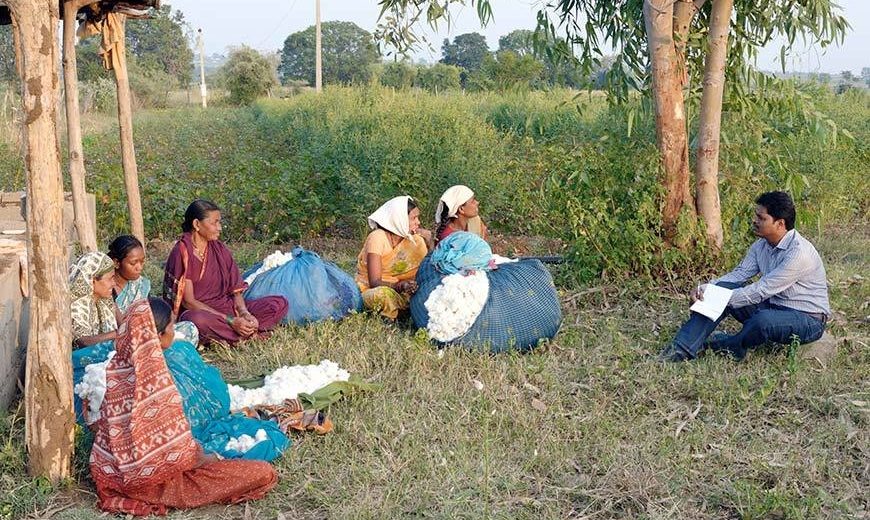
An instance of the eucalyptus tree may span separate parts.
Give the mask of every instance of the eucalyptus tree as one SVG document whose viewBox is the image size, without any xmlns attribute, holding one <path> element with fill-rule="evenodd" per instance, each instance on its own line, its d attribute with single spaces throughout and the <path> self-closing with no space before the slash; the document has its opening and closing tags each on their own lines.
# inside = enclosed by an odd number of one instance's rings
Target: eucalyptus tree
<svg viewBox="0 0 870 520">
<path fill-rule="evenodd" d="M 623 103 L 635 89 L 649 93 L 655 115 L 657 149 L 660 155 L 665 196 L 662 207 L 662 223 L 666 239 L 673 241 L 681 213 L 699 214 L 705 221 L 707 238 L 714 247 L 721 247 L 723 239 L 718 189 L 720 130 L 723 99 L 732 99 L 736 107 L 764 100 L 752 91 L 772 81 L 753 66 L 761 48 L 782 38 L 780 60 L 784 71 L 787 51 L 799 38 L 806 44 L 825 46 L 842 41 L 849 26 L 836 3 L 829 0 L 627 0 L 546 0 L 539 8 L 535 33 L 536 51 L 554 61 L 570 60 L 588 75 L 611 48 L 616 48 L 615 62 L 606 75 L 611 102 Z M 431 25 L 452 19 L 451 8 L 473 4 L 483 25 L 493 17 L 492 0 L 379 0 L 382 10 L 377 35 L 383 42 L 403 53 L 420 42 L 414 34 L 414 26 L 424 19 Z M 686 101 L 699 102 L 694 198 L 690 192 L 689 124 Z"/>
</svg>

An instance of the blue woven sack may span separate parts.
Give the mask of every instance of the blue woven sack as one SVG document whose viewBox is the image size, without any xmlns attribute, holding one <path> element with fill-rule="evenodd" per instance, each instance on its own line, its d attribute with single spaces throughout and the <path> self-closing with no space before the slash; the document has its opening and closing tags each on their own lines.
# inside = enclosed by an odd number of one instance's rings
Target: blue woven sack
<svg viewBox="0 0 870 520">
<path fill-rule="evenodd" d="M 513 349 L 524 352 L 534 349 L 542 339 L 551 339 L 558 333 L 562 318 L 560 305 L 551 274 L 539 260 L 522 260 L 518 262 L 500 264 L 497 269 L 487 272 L 490 287 L 487 301 L 481 313 L 466 334 L 453 342 L 474 350 L 487 349 L 495 353 L 507 351 Z M 425 307 L 425 303 L 432 291 L 439 286 L 444 275 L 438 272 L 427 256 L 420 266 L 417 276 L 418 289 L 411 301 L 410 307 L 412 319 L 417 327 L 424 328 L 428 325 L 428 312 Z"/>
<path fill-rule="evenodd" d="M 285 297 L 289 304 L 289 311 L 283 323 L 304 324 L 329 319 L 339 319 L 354 311 L 362 311 L 362 297 L 354 279 L 333 263 L 323 260 L 314 252 L 297 247 L 292 250 L 293 260 L 263 273 L 257 276 L 245 293 L 245 299 L 254 299 L 272 295 L 279 295 Z M 244 273 L 243 279 L 261 267 L 262 262 L 258 262 Z"/>
</svg>

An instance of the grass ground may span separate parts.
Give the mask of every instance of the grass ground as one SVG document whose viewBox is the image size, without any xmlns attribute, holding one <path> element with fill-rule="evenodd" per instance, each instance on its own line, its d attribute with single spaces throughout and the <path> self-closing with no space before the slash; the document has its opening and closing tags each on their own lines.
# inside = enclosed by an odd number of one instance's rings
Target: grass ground
<svg viewBox="0 0 870 520">
<path fill-rule="evenodd" d="M 687 302 L 682 293 L 693 281 L 657 284 L 637 280 L 560 292 L 565 319 L 558 339 L 529 355 L 480 355 L 449 348 L 440 354 L 421 334 L 359 314 L 339 323 L 283 328 L 266 342 L 252 342 L 240 348 L 209 350 L 203 355 L 222 369 L 227 379 L 266 372 L 284 364 L 311 363 L 328 357 L 382 389 L 341 401 L 329 411 L 337 429 L 326 436 L 295 435 L 293 447 L 276 463 L 281 483 L 265 500 L 245 505 L 174 513 L 171 518 L 748 518 L 867 518 L 870 512 L 870 349 L 870 281 L 870 230 L 866 226 L 812 237 L 826 260 L 835 315 L 830 331 L 843 340 L 835 359 L 822 363 L 775 351 L 751 355 L 741 364 L 713 356 L 679 365 L 662 365 L 649 361 L 685 317 Z M 87 478 L 58 489 L 23 477 L 22 410 L 7 415 L 0 430 L 0 517 L 79 519 L 98 517 L 91 485 Z M 315 248 L 348 269 L 356 251 L 353 243 L 323 241 Z M 242 264 L 266 252 L 264 246 L 234 246 Z M 148 270 L 156 280 L 163 246 L 156 246 Z"/>
</svg>

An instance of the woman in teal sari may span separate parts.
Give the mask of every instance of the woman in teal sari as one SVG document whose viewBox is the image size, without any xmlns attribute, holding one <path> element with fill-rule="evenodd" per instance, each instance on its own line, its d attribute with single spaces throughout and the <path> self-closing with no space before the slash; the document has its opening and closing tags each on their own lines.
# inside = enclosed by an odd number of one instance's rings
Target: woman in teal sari
<svg viewBox="0 0 870 520">
<path fill-rule="evenodd" d="M 120 235 L 109 244 L 108 256 L 113 260 L 115 266 L 114 273 L 115 290 L 113 293 L 115 302 L 120 312 L 124 313 L 133 302 L 142 299 L 146 299 L 150 296 L 151 284 L 150 280 L 141 274 L 145 263 L 145 251 L 143 245 L 134 235 Z M 199 336 L 197 328 L 192 322 L 182 321 L 175 324 L 176 339 L 182 339 L 194 345 L 199 344 Z"/>
<path fill-rule="evenodd" d="M 227 385 L 218 369 L 205 363 L 191 343 L 179 339 L 176 329 L 176 339 L 164 353 L 165 360 L 183 402 L 183 407 L 194 437 L 203 447 L 204 451 L 216 453 L 225 458 L 238 458 L 270 461 L 279 456 L 289 446 L 290 441 L 275 422 L 250 418 L 239 414 L 230 414 L 230 398 Z M 169 305 L 162 299 L 148 298 L 158 331 L 161 335 L 174 322 Z M 225 449 L 229 440 L 244 434 L 254 438 L 259 430 L 264 430 L 267 439 L 258 443 L 245 453 Z"/>
</svg>

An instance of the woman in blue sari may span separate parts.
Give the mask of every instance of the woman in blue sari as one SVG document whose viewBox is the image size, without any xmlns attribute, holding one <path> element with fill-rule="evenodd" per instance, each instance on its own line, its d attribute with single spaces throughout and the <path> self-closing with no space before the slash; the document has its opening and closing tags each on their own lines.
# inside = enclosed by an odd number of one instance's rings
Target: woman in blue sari
<svg viewBox="0 0 870 520">
<path fill-rule="evenodd" d="M 142 274 L 145 262 L 145 251 L 143 245 L 134 235 L 120 235 L 109 244 L 108 256 L 113 260 L 115 266 L 114 273 L 115 290 L 113 293 L 115 302 L 120 312 L 124 313 L 133 302 L 142 299 L 146 299 L 150 296 L 151 284 L 150 280 Z M 199 336 L 197 328 L 192 322 L 182 321 L 175 324 L 176 339 L 182 339 L 194 345 L 199 344 Z"/>
</svg>

